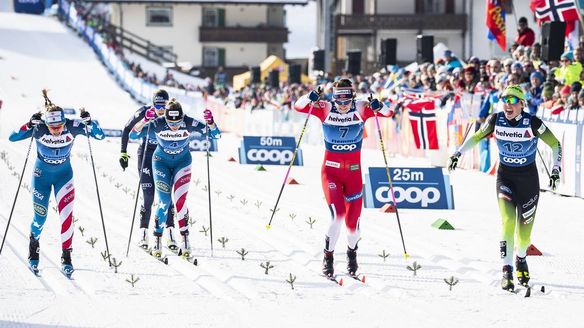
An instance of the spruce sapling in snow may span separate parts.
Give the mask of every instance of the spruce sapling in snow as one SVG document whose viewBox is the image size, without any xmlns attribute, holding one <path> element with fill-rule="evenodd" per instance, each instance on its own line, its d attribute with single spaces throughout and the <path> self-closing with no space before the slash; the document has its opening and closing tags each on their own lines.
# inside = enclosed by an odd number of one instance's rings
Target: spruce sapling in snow
<svg viewBox="0 0 584 328">
<path fill-rule="evenodd" d="M 305 222 L 310 225 L 310 229 L 313 229 L 313 224 L 317 221 L 311 217 L 309 217 L 309 219 Z"/>
<path fill-rule="evenodd" d="M 249 202 L 244 198 L 240 201 L 243 206 L 244 206 Z"/>
<path fill-rule="evenodd" d="M 235 197 L 234 195 L 230 195 L 226 197 L 231 203 Z"/>
<path fill-rule="evenodd" d="M 385 250 L 383 250 L 381 254 L 378 254 L 379 257 L 382 257 L 384 262 L 386 262 L 386 260 L 390 255 L 388 252 L 387 254 Z"/>
<path fill-rule="evenodd" d="M 196 220 L 192 219 L 192 218 L 189 214 L 188 222 L 189 226 L 193 226 L 196 222 Z"/>
<path fill-rule="evenodd" d="M 83 236 L 84 236 L 84 232 L 85 230 L 82 226 L 78 226 L 80 227 L 78 228 L 80 232 L 82 235 Z"/>
<path fill-rule="evenodd" d="M 122 265 L 122 261 L 118 262 L 117 261 L 115 257 L 113 257 L 111 263 L 111 264 L 114 268 L 116 275 L 118 272 L 118 267 Z"/>
<path fill-rule="evenodd" d="M 240 251 L 236 251 L 236 253 L 240 255 L 243 262 L 245 259 L 245 257 L 248 253 L 248 251 L 247 251 L 243 248 L 242 247 Z"/>
<path fill-rule="evenodd" d="M 291 272 L 289 275 L 289 279 L 285 280 L 290 284 L 292 290 L 294 290 L 294 283 L 296 280 L 296 276 L 294 276 Z"/>
<path fill-rule="evenodd" d="M 203 229 L 199 232 L 204 233 L 205 237 L 207 236 L 207 232 L 209 231 L 209 228 L 206 228 L 203 224 L 202 228 Z"/>
<path fill-rule="evenodd" d="M 259 200 L 257 200 L 254 204 L 258 209 L 259 210 L 262 204 L 263 203 Z"/>
<path fill-rule="evenodd" d="M 208 191 L 208 186 L 206 185 L 204 185 L 202 189 L 205 193 L 206 192 Z"/>
<path fill-rule="evenodd" d="M 94 237 L 91 237 L 90 239 L 86 241 L 89 245 L 90 244 L 93 249 L 98 239 Z"/>
<path fill-rule="evenodd" d="M 452 291 L 452 287 L 458 283 L 459 281 L 458 279 L 452 276 L 448 279 L 444 278 L 445 283 L 449 285 L 449 291 Z"/>
<path fill-rule="evenodd" d="M 107 262 L 110 256 L 107 251 L 108 250 L 101 252 L 101 257 L 102 255 L 103 260 Z"/>
<path fill-rule="evenodd" d="M 118 182 L 114 185 L 116 189 L 120 189 L 121 186 L 122 188 L 122 184 Z"/>
<path fill-rule="evenodd" d="M 134 276 L 134 275 L 133 273 L 129 279 L 126 279 L 126 282 L 130 283 L 132 287 L 134 287 L 136 283 L 140 280 L 138 276 Z"/>
<path fill-rule="evenodd" d="M 225 248 L 225 244 L 229 241 L 229 239 L 225 237 L 222 237 L 217 240 L 221 243 L 223 248 Z"/>
<path fill-rule="evenodd" d="M 269 268 L 270 269 L 274 268 L 274 266 L 269 263 L 271 262 L 267 261 L 265 264 L 263 263 L 260 264 L 261 267 L 265 269 L 265 274 L 268 275 Z"/>
<path fill-rule="evenodd" d="M 413 275 L 416 276 L 417 274 L 417 270 L 418 270 L 422 267 L 415 261 L 414 261 L 411 266 L 407 266 L 407 269 L 411 271 L 413 271 Z"/>
<path fill-rule="evenodd" d="M 294 213 L 290 213 L 289 216 L 291 220 L 294 220 L 296 216 L 296 214 Z"/>
<path fill-rule="evenodd" d="M 200 182 L 200 178 L 196 178 L 198 179 L 194 181 L 195 186 L 198 186 L 201 181 Z"/>
<path fill-rule="evenodd" d="M 217 196 L 218 198 L 222 192 L 223 191 L 217 190 L 215 192 Z"/>
</svg>

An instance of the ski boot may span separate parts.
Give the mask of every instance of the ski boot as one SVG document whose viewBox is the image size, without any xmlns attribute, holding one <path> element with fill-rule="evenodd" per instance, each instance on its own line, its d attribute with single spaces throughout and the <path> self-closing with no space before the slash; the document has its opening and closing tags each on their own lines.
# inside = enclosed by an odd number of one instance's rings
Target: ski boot
<svg viewBox="0 0 584 328">
<path fill-rule="evenodd" d="M 40 274 L 39 273 L 38 265 L 39 263 L 40 245 L 39 241 L 34 238 L 32 234 L 30 235 L 29 248 L 28 264 L 31 271 L 36 275 Z"/>
<path fill-rule="evenodd" d="M 355 247 L 355 249 L 350 249 L 352 248 L 348 247 L 347 252 L 347 269 L 348 273 L 352 276 L 355 276 L 358 269 L 357 258 L 357 253 L 356 251 L 358 247 Z"/>
<path fill-rule="evenodd" d="M 525 257 L 523 258 L 516 256 L 516 272 L 519 284 L 525 287 L 529 287 L 528 283 L 530 279 L 528 266 Z"/>
<path fill-rule="evenodd" d="M 506 290 L 511 292 L 514 291 L 514 286 L 513 277 L 512 272 L 513 274 L 513 267 L 509 265 L 505 265 L 502 270 L 503 274 L 501 282 L 501 286 L 503 290 Z"/>
<path fill-rule="evenodd" d="M 182 231 L 181 233 L 180 242 L 180 246 L 179 255 L 185 258 L 189 258 L 191 255 L 191 250 L 190 243 L 188 237 L 188 232 L 183 233 Z"/>
<path fill-rule="evenodd" d="M 157 258 L 162 258 L 162 253 L 161 238 L 161 234 L 154 233 L 154 244 L 152 248 L 151 249 L 151 255 Z"/>
<path fill-rule="evenodd" d="M 334 273 L 334 256 L 333 252 L 330 252 L 325 250 L 324 253 L 323 263 L 323 267 L 322 271 L 325 276 L 329 277 L 333 277 Z"/>
<path fill-rule="evenodd" d="M 178 247 L 175 239 L 173 233 L 173 227 L 167 227 L 166 231 L 167 237 L 167 246 L 171 251 L 176 252 L 178 251 Z"/>
<path fill-rule="evenodd" d="M 61 270 L 63 274 L 69 278 L 71 278 L 71 276 L 74 271 L 73 264 L 72 266 L 71 256 L 72 248 L 68 248 L 70 249 L 65 249 L 62 251 L 61 264 Z"/>
<path fill-rule="evenodd" d="M 139 242 L 138 241 L 138 246 L 145 250 L 148 249 L 148 228 L 141 228 L 140 230 L 140 234 L 141 238 Z"/>
</svg>

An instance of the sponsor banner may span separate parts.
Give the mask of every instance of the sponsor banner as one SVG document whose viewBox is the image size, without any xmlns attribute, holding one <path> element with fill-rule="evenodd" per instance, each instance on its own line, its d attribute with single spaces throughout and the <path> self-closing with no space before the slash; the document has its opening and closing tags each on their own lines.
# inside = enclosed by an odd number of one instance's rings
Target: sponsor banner
<svg viewBox="0 0 584 328">
<path fill-rule="evenodd" d="M 106 137 L 121 137 L 122 135 L 122 130 L 116 129 L 102 129 Z"/>
<path fill-rule="evenodd" d="M 239 149 L 240 163 L 245 164 L 279 165 L 289 165 L 293 158 L 296 145 L 296 141 L 294 137 L 255 136 L 244 136 L 242 142 L 241 146 Z M 303 164 L 301 148 L 300 150 L 299 148 L 293 165 L 302 166 Z"/>
<path fill-rule="evenodd" d="M 39 0 L 14 0 L 14 10 L 16 13 L 37 14 L 42 14 L 45 8 L 43 1 Z"/>
<path fill-rule="evenodd" d="M 397 168 L 389 168 L 389 169 L 398 208 L 419 209 L 454 209 L 453 194 L 448 175 L 443 174 L 442 168 L 407 168 L 403 167 Z M 365 177 L 365 208 L 380 208 L 385 204 L 392 202 L 392 197 L 385 167 L 370 167 Z"/>
<path fill-rule="evenodd" d="M 191 152 L 196 151 L 206 152 L 208 147 L 210 152 L 218 152 L 218 146 L 217 139 L 212 139 L 207 140 L 206 136 L 199 133 L 191 133 L 189 140 L 189 149 Z"/>
<path fill-rule="evenodd" d="M 69 118 L 73 118 L 72 116 L 76 115 L 76 110 L 73 108 L 63 108 L 63 111 L 66 117 Z"/>
</svg>

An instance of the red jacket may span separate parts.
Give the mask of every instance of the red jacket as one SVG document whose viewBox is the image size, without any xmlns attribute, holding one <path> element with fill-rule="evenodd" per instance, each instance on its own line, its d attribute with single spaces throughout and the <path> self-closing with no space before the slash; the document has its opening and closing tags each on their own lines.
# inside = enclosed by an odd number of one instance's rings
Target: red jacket
<svg viewBox="0 0 584 328">
<path fill-rule="evenodd" d="M 518 44 L 522 46 L 532 46 L 535 41 L 535 35 L 533 30 L 528 27 L 522 32 L 524 33 L 518 32 L 519 33 L 515 41 Z"/>
</svg>

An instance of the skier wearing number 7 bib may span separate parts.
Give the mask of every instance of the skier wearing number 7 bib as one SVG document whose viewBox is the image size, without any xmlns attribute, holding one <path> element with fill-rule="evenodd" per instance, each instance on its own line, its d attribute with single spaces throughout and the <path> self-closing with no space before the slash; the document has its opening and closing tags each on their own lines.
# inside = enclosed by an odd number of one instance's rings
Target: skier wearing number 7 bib
<svg viewBox="0 0 584 328">
<path fill-rule="evenodd" d="M 499 207 L 502 218 L 502 239 L 500 243 L 500 250 L 503 261 L 503 274 L 501 286 L 504 290 L 514 291 L 513 268 L 513 257 L 515 241 L 515 233 L 517 229 L 517 242 L 515 264 L 518 281 L 522 286 L 527 286 L 530 278 L 526 259 L 527 249 L 531 243 L 530 237 L 533 226 L 539 195 L 539 182 L 538 173 L 535 161 L 538 139 L 542 139 L 553 150 L 553 167 L 549 178 L 550 187 L 555 191 L 560 179 L 562 153 L 561 144 L 553 134 L 540 119 L 523 111 L 525 104 L 525 96 L 523 91 L 519 86 L 513 85 L 505 88 L 502 98 L 504 105 L 504 111 L 489 116 L 480 130 L 463 143 L 459 150 L 450 159 L 449 170 L 455 170 L 460 155 L 474 146 L 482 139 L 493 133 L 499 150 L 499 157 L 500 163 L 497 174 L 496 189 Z"/>
<path fill-rule="evenodd" d="M 364 126 L 366 120 L 377 115 L 384 117 L 393 117 L 393 111 L 383 105 L 378 99 L 362 100 L 355 100 L 355 94 L 350 79 L 341 79 L 333 84 L 333 101 L 321 101 L 322 86 L 298 99 L 294 106 L 295 110 L 304 113 L 310 113 L 320 119 L 322 123 L 326 150 L 321 171 L 322 181 L 322 186 L 331 215 L 331 220 L 328 230 L 325 235 L 325 241 L 323 265 L 323 274 L 330 277 L 334 275 L 333 254 L 343 221 L 348 229 L 347 269 L 350 275 L 355 275 L 358 268 L 357 259 L 357 244 L 360 237 L 359 226 L 359 220 L 362 208 L 362 180 L 360 155 Z"/>
</svg>

